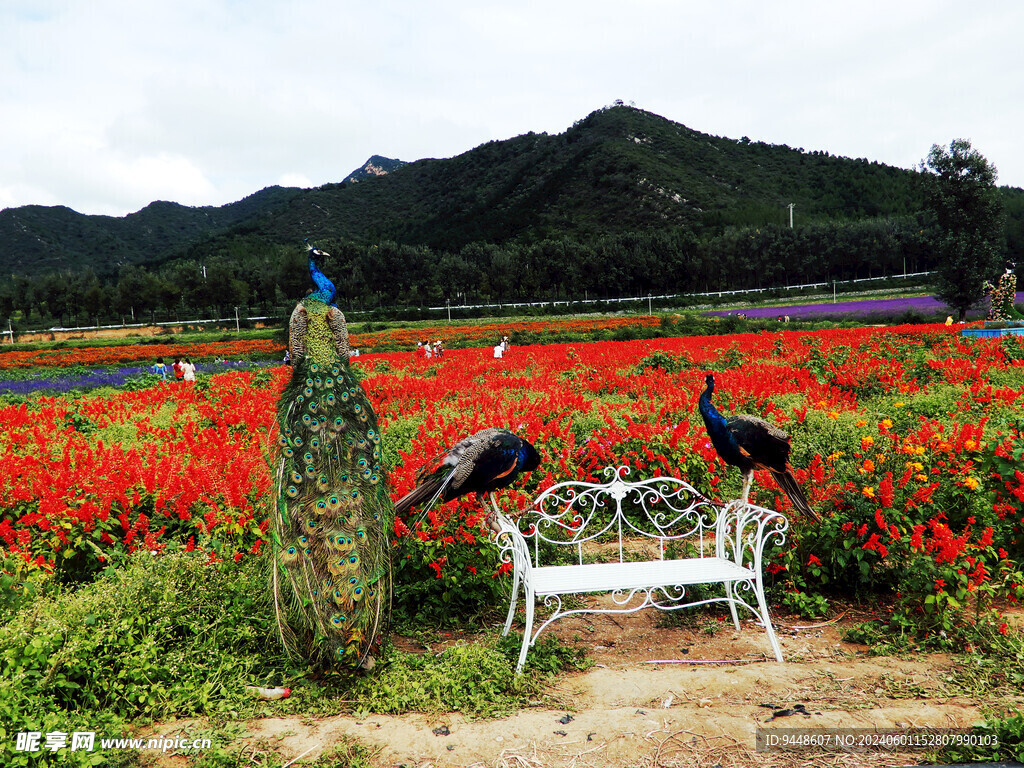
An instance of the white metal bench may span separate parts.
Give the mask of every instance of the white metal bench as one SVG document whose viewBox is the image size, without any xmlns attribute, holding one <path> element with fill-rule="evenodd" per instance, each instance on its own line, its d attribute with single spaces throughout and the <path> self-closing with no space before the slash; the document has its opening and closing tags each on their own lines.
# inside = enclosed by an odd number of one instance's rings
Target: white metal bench
<svg viewBox="0 0 1024 768">
<path fill-rule="evenodd" d="M 684 481 L 669 476 L 628 482 L 629 467 L 608 467 L 603 471 L 609 481 L 599 484 L 571 480 L 546 488 L 514 521 L 504 514 L 497 515 L 499 531 L 495 536 L 503 561 L 513 565 L 513 584 L 509 610 L 503 634 L 507 635 L 513 622 L 520 585 L 525 597 L 525 629 L 516 672 L 522 671 L 528 650 L 546 627 L 559 618 L 582 613 L 630 613 L 649 607 L 671 610 L 711 603 L 728 603 L 736 630 L 740 629 L 736 606 L 750 610 L 765 629 L 776 660 L 783 660 L 766 604 L 762 575 L 762 552 L 769 538 L 783 544 L 790 523 L 780 513 L 736 500 L 724 506 L 713 504 Z M 617 608 L 563 607 L 562 596 L 609 592 Z M 694 585 L 719 585 L 723 586 L 723 595 L 694 599 L 687 594 Z M 554 613 L 533 631 L 534 609 L 537 598 L 554 607 Z M 606 558 L 611 562 L 584 562 Z"/>
</svg>

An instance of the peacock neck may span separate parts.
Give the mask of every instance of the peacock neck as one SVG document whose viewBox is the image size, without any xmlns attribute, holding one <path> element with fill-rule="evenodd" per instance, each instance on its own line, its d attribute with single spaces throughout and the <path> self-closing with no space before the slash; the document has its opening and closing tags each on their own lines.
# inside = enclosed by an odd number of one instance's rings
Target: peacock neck
<svg viewBox="0 0 1024 768">
<path fill-rule="evenodd" d="M 716 431 L 725 427 L 726 423 L 725 419 L 717 410 L 711 402 L 711 396 L 714 390 L 714 384 L 709 384 L 699 398 L 699 411 L 710 432 L 713 428 Z"/>
</svg>

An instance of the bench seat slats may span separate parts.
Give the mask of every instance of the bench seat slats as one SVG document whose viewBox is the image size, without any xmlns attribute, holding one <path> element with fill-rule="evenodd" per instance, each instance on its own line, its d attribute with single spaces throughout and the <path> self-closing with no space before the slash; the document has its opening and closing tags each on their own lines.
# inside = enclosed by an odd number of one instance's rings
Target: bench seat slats
<svg viewBox="0 0 1024 768">
<path fill-rule="evenodd" d="M 737 565 L 733 562 L 722 558 L 701 558 L 632 562 L 620 562 L 557 566 L 532 567 L 530 580 L 537 595 L 603 592 L 609 591 L 742 581 L 755 578 L 756 574 L 751 570 Z"/>
</svg>

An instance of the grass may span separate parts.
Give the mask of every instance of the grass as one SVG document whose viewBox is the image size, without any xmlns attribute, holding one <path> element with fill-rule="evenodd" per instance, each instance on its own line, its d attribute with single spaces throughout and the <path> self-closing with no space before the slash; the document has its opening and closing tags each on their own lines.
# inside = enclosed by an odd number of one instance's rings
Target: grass
<svg viewBox="0 0 1024 768">
<path fill-rule="evenodd" d="M 203 554 L 171 550 L 158 556 L 136 551 L 121 568 L 108 568 L 93 582 L 74 587 L 51 584 L 48 595 L 39 594 L 7 614 L 0 628 L 0 734 L 5 766 L 34 765 L 32 752 L 14 752 L 16 732 L 94 731 L 98 738 L 144 737 L 150 723 L 193 717 L 206 726 L 194 726 L 189 739 L 206 735 L 214 741 L 213 749 L 194 752 L 191 766 L 245 766 L 258 757 L 257 765 L 281 765 L 283 761 L 272 746 L 231 746 L 242 737 L 241 723 L 258 717 L 456 711 L 475 718 L 500 716 L 535 702 L 548 676 L 585 663 L 580 652 L 548 637 L 532 651 L 525 676 L 514 675 L 519 642 L 517 637 L 500 638 L 492 631 L 438 653 L 410 653 L 389 647 L 372 675 L 357 679 L 332 675 L 320 676 L 284 655 L 278 643 L 266 588 L 266 560 L 253 558 L 229 564 L 209 563 Z M 314 765 L 370 765 L 372 752 L 356 742 L 346 742 L 319 758 Z M 291 698 L 263 702 L 246 691 L 249 685 L 293 687 Z M 107 754 L 108 764 L 134 766 L 144 751 Z M 67 765 L 92 765 L 88 751 L 63 753 Z"/>
</svg>

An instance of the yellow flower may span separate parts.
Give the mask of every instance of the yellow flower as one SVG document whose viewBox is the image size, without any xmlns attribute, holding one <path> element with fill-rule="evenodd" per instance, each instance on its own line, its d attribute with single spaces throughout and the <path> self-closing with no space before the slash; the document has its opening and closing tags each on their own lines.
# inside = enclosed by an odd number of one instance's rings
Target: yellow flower
<svg viewBox="0 0 1024 768">
<path fill-rule="evenodd" d="M 834 419 L 838 419 L 839 415 L 837 411 L 831 411 L 827 414 L 829 418 Z"/>
<path fill-rule="evenodd" d="M 866 425 L 867 424 L 866 420 L 861 419 L 856 422 L 856 426 L 858 427 L 862 427 Z"/>
<path fill-rule="evenodd" d="M 919 474 L 915 475 L 915 477 L 918 481 L 923 482 L 927 481 L 927 476 L 923 474 Z"/>
<path fill-rule="evenodd" d="M 893 422 L 889 418 L 883 419 L 880 426 L 885 429 L 889 429 L 893 426 Z"/>
<path fill-rule="evenodd" d="M 897 401 L 893 404 L 895 408 L 896 407 L 900 407 L 904 406 L 905 403 L 901 401 Z"/>
<path fill-rule="evenodd" d="M 874 498 L 874 488 L 870 486 L 865 486 L 862 490 L 862 495 L 868 498 Z"/>
<path fill-rule="evenodd" d="M 978 488 L 980 484 L 979 481 L 972 477 L 968 477 L 964 482 L 964 486 L 971 490 L 974 490 Z"/>
<path fill-rule="evenodd" d="M 839 458 L 845 453 L 836 451 L 831 454 L 827 457 L 827 461 L 831 462 L 835 462 Z"/>
<path fill-rule="evenodd" d="M 973 440 L 967 440 L 964 444 L 964 448 L 968 450 L 973 450 L 977 447 L 977 443 Z"/>
<path fill-rule="evenodd" d="M 862 450 L 866 450 L 874 443 L 874 438 L 869 436 L 861 437 L 861 446 Z"/>
<path fill-rule="evenodd" d="M 915 449 L 914 453 L 917 455 L 923 455 L 925 452 L 925 447 L 923 446 L 919 446 Z"/>
</svg>

